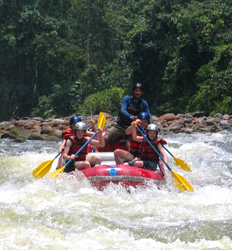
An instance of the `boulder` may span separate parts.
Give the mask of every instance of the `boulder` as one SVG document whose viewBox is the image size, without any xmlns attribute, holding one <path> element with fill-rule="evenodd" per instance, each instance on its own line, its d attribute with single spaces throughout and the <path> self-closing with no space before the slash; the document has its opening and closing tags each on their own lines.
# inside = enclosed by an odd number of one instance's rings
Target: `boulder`
<svg viewBox="0 0 232 250">
<path fill-rule="evenodd" d="M 28 136 L 28 140 L 43 140 L 46 138 L 39 133 L 37 132 L 34 133 L 31 133 L 29 137 Z"/>
<path fill-rule="evenodd" d="M 18 137 L 13 140 L 16 142 L 17 142 L 21 143 L 26 141 L 26 139 L 22 137 Z"/>
<path fill-rule="evenodd" d="M 215 118 L 223 119 L 223 115 L 221 113 L 217 113 L 212 117 Z"/>
<path fill-rule="evenodd" d="M 225 129 L 226 128 L 230 128 L 232 125 L 232 123 L 230 123 L 226 120 L 222 120 L 221 122 L 220 120 L 220 126 Z"/>
<path fill-rule="evenodd" d="M 28 121 L 26 120 L 18 120 L 14 122 L 14 125 L 18 127 L 23 127 L 28 124 Z"/>
<path fill-rule="evenodd" d="M 160 128 L 160 134 L 189 133 L 204 133 L 208 132 L 212 133 L 217 132 L 224 130 L 232 131 L 232 116 L 227 114 L 223 115 L 220 113 L 216 113 L 213 117 L 207 116 L 205 112 L 199 111 L 200 112 L 181 114 L 176 115 L 172 113 L 168 113 L 163 115 L 159 117 L 152 115 L 153 122 Z M 70 127 L 69 120 L 71 116 L 63 118 L 55 118 L 43 119 L 42 117 L 24 118 L 16 118 L 9 121 L 0 122 L 0 134 L 1 138 L 10 138 L 18 142 L 22 142 L 28 139 L 35 140 L 60 140 L 62 137 L 62 130 L 68 129 Z M 116 117 L 113 117 L 109 114 L 105 113 L 107 119 L 106 122 L 105 129 L 109 129 L 116 120 Z M 87 117 L 81 116 L 82 120 L 87 122 L 89 119 L 93 119 L 97 124 L 98 114 L 91 117 Z"/>
<path fill-rule="evenodd" d="M 43 134 L 50 134 L 53 129 L 52 126 L 48 125 L 43 125 L 40 133 Z"/>
<path fill-rule="evenodd" d="M 209 119 L 205 119 L 207 120 L 205 121 L 208 126 L 215 125 L 216 124 L 214 118 L 207 118 Z"/>
<path fill-rule="evenodd" d="M 57 129 L 53 129 L 50 133 L 49 135 L 52 136 L 58 137 L 59 139 L 62 138 L 62 130 Z"/>
<path fill-rule="evenodd" d="M 165 120 L 168 121 L 172 121 L 176 120 L 176 116 L 172 113 L 168 113 L 168 114 L 163 115 L 158 118 L 158 122 L 161 122 Z"/>
<path fill-rule="evenodd" d="M 173 123 L 172 123 L 169 128 L 169 131 L 174 131 L 172 132 L 176 133 L 180 132 L 183 127 L 183 125 L 177 122 Z"/>
<path fill-rule="evenodd" d="M 17 136 L 9 131 L 4 132 L 1 136 L 2 140 L 3 138 L 16 139 L 17 137 Z"/>
</svg>

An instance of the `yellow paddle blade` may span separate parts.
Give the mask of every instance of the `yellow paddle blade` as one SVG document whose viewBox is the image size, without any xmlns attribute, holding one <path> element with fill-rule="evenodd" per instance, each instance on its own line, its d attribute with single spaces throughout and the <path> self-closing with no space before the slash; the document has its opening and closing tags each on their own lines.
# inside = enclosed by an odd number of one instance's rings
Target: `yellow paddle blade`
<svg viewBox="0 0 232 250">
<path fill-rule="evenodd" d="M 34 169 L 32 173 L 35 178 L 41 178 L 48 173 L 51 168 L 52 164 L 55 159 L 54 157 L 54 159 L 46 161 L 41 164 L 35 169 Z"/>
<path fill-rule="evenodd" d="M 181 166 L 184 170 L 188 171 L 192 171 L 191 167 L 184 161 L 178 158 L 177 159 L 174 155 L 174 159 L 177 166 Z"/>
<path fill-rule="evenodd" d="M 59 175 L 60 174 L 64 172 L 65 168 L 65 166 L 61 167 L 63 168 L 58 169 L 53 172 L 49 174 L 49 178 L 57 178 Z"/>
<path fill-rule="evenodd" d="M 105 126 L 106 120 L 106 118 L 103 112 L 100 112 L 99 115 L 97 127 L 98 125 L 98 128 L 102 128 L 102 130 Z"/>
<path fill-rule="evenodd" d="M 176 173 L 172 170 L 171 171 L 173 176 L 176 184 L 177 186 L 180 190 L 181 191 L 194 191 L 194 189 L 186 179 L 180 175 Z"/>
</svg>

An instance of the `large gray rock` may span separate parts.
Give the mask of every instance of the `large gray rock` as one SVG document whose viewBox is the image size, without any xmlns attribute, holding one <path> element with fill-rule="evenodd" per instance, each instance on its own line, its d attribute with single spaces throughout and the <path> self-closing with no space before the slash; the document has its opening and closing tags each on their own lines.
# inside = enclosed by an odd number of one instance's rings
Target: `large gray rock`
<svg viewBox="0 0 232 250">
<path fill-rule="evenodd" d="M 181 130 L 183 126 L 181 123 L 173 122 L 175 123 L 172 123 L 169 127 L 169 131 L 173 131 L 175 133 L 181 132 Z"/>
</svg>

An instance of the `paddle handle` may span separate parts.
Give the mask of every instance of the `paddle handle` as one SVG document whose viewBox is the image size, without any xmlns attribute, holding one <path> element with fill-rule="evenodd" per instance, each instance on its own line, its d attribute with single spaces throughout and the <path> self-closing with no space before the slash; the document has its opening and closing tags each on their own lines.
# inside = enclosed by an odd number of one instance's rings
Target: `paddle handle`
<svg viewBox="0 0 232 250">
<path fill-rule="evenodd" d="M 172 170 L 170 166 L 167 164 L 166 165 L 164 159 L 158 151 L 152 144 L 150 141 L 142 131 L 138 125 L 138 129 L 139 131 L 143 136 L 149 144 L 161 159 L 168 169 L 170 172 Z"/>
<path fill-rule="evenodd" d="M 75 156 L 77 156 L 89 142 L 97 135 L 98 131 L 96 131 L 86 143 L 75 153 Z M 73 160 L 74 159 L 70 159 L 65 165 L 66 168 Z"/>
</svg>

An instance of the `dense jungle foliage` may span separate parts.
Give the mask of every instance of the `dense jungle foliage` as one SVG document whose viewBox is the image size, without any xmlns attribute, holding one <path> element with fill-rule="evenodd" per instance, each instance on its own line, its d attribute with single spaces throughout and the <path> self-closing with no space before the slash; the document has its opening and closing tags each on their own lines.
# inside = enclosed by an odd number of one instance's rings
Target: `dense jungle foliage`
<svg viewBox="0 0 232 250">
<path fill-rule="evenodd" d="M 11 0 L 0 0 L 0 120 L 8 120 L 13 116 L 22 117 L 29 116 L 58 117 L 70 115 L 74 113 L 86 115 L 97 114 L 100 110 L 117 115 L 123 94 L 131 94 L 131 86 L 136 82 L 142 82 L 145 86 L 144 98 L 149 102 L 152 114 L 159 115 L 169 112 L 177 113 L 192 112 L 201 110 L 211 115 L 218 112 L 231 114 L 232 102 L 232 1 L 226 0 L 115 0 Z"/>
</svg>

